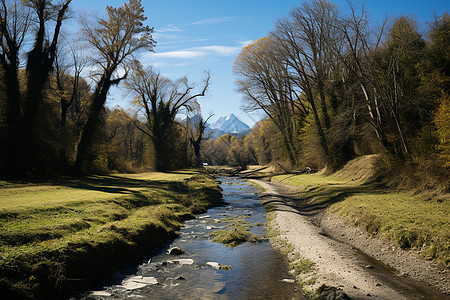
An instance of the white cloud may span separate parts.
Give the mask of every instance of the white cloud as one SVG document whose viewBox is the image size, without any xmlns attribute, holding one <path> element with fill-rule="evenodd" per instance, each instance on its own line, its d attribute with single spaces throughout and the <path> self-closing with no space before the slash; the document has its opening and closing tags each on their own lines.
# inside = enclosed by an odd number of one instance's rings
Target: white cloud
<svg viewBox="0 0 450 300">
<path fill-rule="evenodd" d="M 212 24 L 216 24 L 228 22 L 234 19 L 232 18 L 234 17 L 214 17 L 212 18 L 202 19 L 192 23 L 192 25 L 197 25 Z"/>
<path fill-rule="evenodd" d="M 201 47 L 198 48 L 206 51 L 215 53 L 219 54 L 223 56 L 227 56 L 232 55 L 237 53 L 240 49 L 239 47 L 229 46 L 222 46 L 215 45 L 211 46 L 207 46 Z"/>
<path fill-rule="evenodd" d="M 257 40 L 249 40 L 247 41 L 243 41 L 238 43 L 241 45 L 241 47 L 245 47 L 255 42 Z"/>
<path fill-rule="evenodd" d="M 170 51 L 158 53 L 150 54 L 152 56 L 159 58 L 195 58 L 207 55 L 207 53 L 202 51 L 191 49 L 192 50 L 185 49 L 187 50 L 182 50 Z"/>
<path fill-rule="evenodd" d="M 160 29 L 156 29 L 156 32 L 162 33 L 165 32 L 179 32 L 183 31 L 177 26 L 172 24 L 171 24 L 167 25 L 167 26 Z"/>
<path fill-rule="evenodd" d="M 159 46 L 164 45 L 176 44 L 183 43 L 190 43 L 199 42 L 208 41 L 208 39 L 190 39 L 192 40 L 182 38 L 176 41 L 172 41 L 160 42 L 158 44 Z"/>
<path fill-rule="evenodd" d="M 212 46 L 207 46 L 190 48 L 156 53 L 148 54 L 148 57 L 163 58 L 175 58 L 182 59 L 193 58 L 197 58 L 204 57 L 212 55 L 229 56 L 237 54 L 240 51 L 241 47 L 232 46 L 210 45 Z"/>
<path fill-rule="evenodd" d="M 185 37 L 176 34 L 164 33 L 157 32 L 153 34 L 153 38 L 157 41 L 161 39 L 168 40 L 179 40 L 184 38 Z"/>
</svg>

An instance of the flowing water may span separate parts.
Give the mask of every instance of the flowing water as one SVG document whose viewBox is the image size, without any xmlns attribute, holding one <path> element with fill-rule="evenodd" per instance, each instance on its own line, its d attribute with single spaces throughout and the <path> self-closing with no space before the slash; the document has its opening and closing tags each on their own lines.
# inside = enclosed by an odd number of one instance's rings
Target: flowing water
<svg viewBox="0 0 450 300">
<path fill-rule="evenodd" d="M 152 257 L 146 262 L 135 268 L 133 274 L 117 273 L 115 281 L 94 292 L 90 292 L 88 296 L 83 296 L 75 299 L 302 299 L 298 284 L 292 283 L 293 276 L 288 273 L 288 267 L 285 258 L 273 248 L 267 239 L 255 244 L 245 243 L 235 247 L 226 247 L 222 244 L 212 242 L 209 233 L 224 226 L 223 218 L 245 216 L 245 221 L 255 225 L 250 228 L 252 233 L 263 236 L 266 230 L 264 226 L 257 226 L 266 222 L 264 209 L 259 200 L 258 193 L 255 187 L 237 178 L 221 177 L 224 199 L 227 205 L 223 207 L 212 208 L 206 214 L 198 215 L 196 219 L 186 221 L 180 232 L 180 236 L 167 247 L 181 247 L 186 253 L 175 256 L 166 254 L 167 248 L 158 255 Z M 232 267 L 228 271 L 224 268 L 218 269 L 218 264 Z"/>
</svg>

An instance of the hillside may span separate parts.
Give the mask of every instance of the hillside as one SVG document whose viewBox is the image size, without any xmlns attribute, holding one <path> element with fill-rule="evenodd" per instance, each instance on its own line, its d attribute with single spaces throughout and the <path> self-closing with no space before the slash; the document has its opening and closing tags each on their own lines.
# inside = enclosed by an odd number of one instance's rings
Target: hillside
<svg viewBox="0 0 450 300">
<path fill-rule="evenodd" d="M 287 199 L 291 199 L 289 203 L 290 209 L 308 217 L 309 221 L 320 227 L 323 233 L 359 249 L 403 274 L 437 287 L 443 291 L 448 293 L 448 280 L 445 275 L 450 262 L 450 249 L 448 243 L 450 236 L 450 196 L 446 191 L 433 194 L 428 191 L 408 190 L 387 187 L 378 180 L 379 157 L 371 155 L 357 158 L 351 161 L 339 171 L 328 177 L 320 174 L 282 175 L 273 177 L 271 181 L 283 185 L 286 191 L 294 191 Z"/>
</svg>

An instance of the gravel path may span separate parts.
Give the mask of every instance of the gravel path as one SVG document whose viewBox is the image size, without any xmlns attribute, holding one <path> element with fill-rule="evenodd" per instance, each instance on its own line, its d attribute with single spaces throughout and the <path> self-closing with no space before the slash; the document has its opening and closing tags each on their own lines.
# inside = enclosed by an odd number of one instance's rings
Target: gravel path
<svg viewBox="0 0 450 300">
<path fill-rule="evenodd" d="M 261 198 L 265 206 L 271 204 L 275 209 L 276 215 L 271 225 L 280 232 L 280 239 L 286 239 L 294 248 L 293 252 L 300 253 L 301 257 L 312 261 L 317 265 L 313 276 L 317 279 L 313 285 L 305 285 L 305 289 L 315 289 L 323 284 L 330 286 L 337 287 L 352 299 L 450 299 L 450 297 L 434 289 L 418 283 L 404 276 L 394 275 L 394 271 L 374 260 L 369 258 L 349 244 L 348 241 L 341 241 L 328 235 L 330 233 L 335 236 L 341 234 L 340 229 L 334 228 L 332 219 L 327 218 L 327 228 L 320 226 L 323 212 L 317 211 L 300 210 L 293 205 L 292 198 L 293 192 L 292 187 L 274 184 L 258 180 L 258 184 L 265 188 L 265 192 Z M 304 282 L 310 278 L 312 274 L 300 274 L 298 279 Z M 352 235 L 361 235 L 360 239 L 365 240 L 362 232 L 354 231 Z M 346 234 L 348 239 L 351 233 L 347 232 L 341 236 Z"/>
</svg>

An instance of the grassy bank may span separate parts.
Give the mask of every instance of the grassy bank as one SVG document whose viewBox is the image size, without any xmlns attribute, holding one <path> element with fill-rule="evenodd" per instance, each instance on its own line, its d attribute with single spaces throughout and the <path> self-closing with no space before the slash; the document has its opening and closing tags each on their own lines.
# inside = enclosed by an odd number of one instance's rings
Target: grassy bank
<svg viewBox="0 0 450 300">
<path fill-rule="evenodd" d="M 193 217 L 194 213 L 204 212 L 209 207 L 220 204 L 221 195 L 217 182 L 207 175 L 189 171 L 171 173 L 151 173 L 127 175 L 94 176 L 82 178 L 63 178 L 56 181 L 14 182 L 1 181 L 0 200 L 0 294 L 3 299 L 52 299 L 64 297 L 80 288 L 88 288 L 98 278 L 115 270 L 126 260 L 159 248 L 170 238 L 174 237 L 181 221 Z"/>
<path fill-rule="evenodd" d="M 331 176 L 323 176 L 318 174 L 290 175 L 275 176 L 272 180 L 299 186 L 299 197 L 304 200 L 298 204 L 312 213 L 328 208 L 329 212 L 337 215 L 344 219 L 347 224 L 360 227 L 372 235 L 389 239 L 395 244 L 404 249 L 413 249 L 419 252 L 426 259 L 435 260 L 444 267 L 448 267 L 450 262 L 450 228 L 449 224 L 450 206 L 449 194 L 412 191 L 402 191 L 386 188 L 380 184 L 374 183 L 371 179 L 369 167 L 364 159 L 354 161 L 340 172 Z"/>
</svg>

